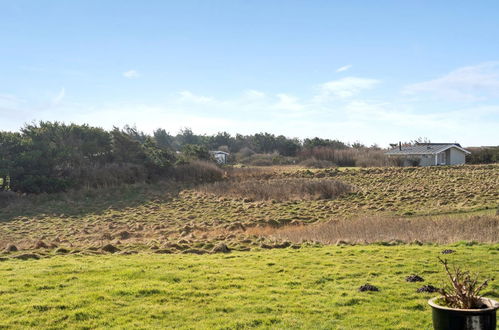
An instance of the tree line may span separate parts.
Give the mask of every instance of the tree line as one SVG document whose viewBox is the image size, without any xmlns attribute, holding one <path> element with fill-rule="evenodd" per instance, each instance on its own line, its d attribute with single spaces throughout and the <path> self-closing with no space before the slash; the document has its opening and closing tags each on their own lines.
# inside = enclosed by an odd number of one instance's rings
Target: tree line
<svg viewBox="0 0 499 330">
<path fill-rule="evenodd" d="M 263 154 L 275 152 L 280 155 L 293 157 L 304 148 L 312 148 L 316 146 L 328 146 L 340 149 L 351 148 L 347 144 L 334 140 L 316 138 L 303 140 L 267 133 L 259 133 L 251 135 L 231 134 L 223 132 L 213 135 L 196 135 L 188 128 L 183 129 L 177 134 L 173 135 L 163 129 L 157 129 L 151 134 L 144 133 L 134 127 L 114 128 L 110 130 L 84 125 L 45 121 L 27 124 L 17 132 L 0 131 L 0 186 L 4 189 L 10 189 L 18 192 L 35 193 L 64 191 L 71 188 L 85 186 L 95 186 L 97 182 L 111 182 L 111 178 L 119 182 L 152 181 L 160 177 L 169 176 L 173 167 L 195 160 L 210 160 L 210 150 L 223 150 L 234 154 L 244 149 Z"/>
<path fill-rule="evenodd" d="M 223 132 L 212 135 L 195 135 L 190 128 L 181 129 L 177 134 L 171 134 L 163 129 L 157 129 L 151 134 L 147 134 L 134 127 L 128 126 L 108 130 L 87 125 L 69 124 L 57 122 L 42 121 L 40 122 L 27 124 L 17 132 L 0 131 L 0 190 L 10 189 L 17 192 L 35 193 L 64 191 L 71 188 L 108 186 L 123 183 L 148 182 L 175 175 L 175 169 L 196 160 L 211 160 L 210 150 L 222 150 L 237 156 L 235 160 L 255 165 L 285 164 L 303 162 L 311 166 L 392 166 L 394 161 L 386 159 L 382 150 L 375 145 L 368 147 L 360 143 L 348 144 L 335 139 L 309 138 L 302 140 L 269 133 L 261 133 L 246 135 Z M 499 160 L 498 148 L 475 149 L 468 161 L 474 163 L 495 162 Z"/>
</svg>

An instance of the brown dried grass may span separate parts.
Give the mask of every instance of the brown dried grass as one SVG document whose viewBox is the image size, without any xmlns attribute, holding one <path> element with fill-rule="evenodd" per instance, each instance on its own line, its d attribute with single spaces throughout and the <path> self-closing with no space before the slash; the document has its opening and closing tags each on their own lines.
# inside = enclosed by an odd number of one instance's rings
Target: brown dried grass
<svg viewBox="0 0 499 330">
<path fill-rule="evenodd" d="M 390 158 L 384 154 L 385 150 L 365 148 L 356 149 L 352 148 L 348 149 L 337 149 L 326 147 L 314 147 L 316 148 L 302 150 L 298 155 L 298 158 L 303 161 L 308 159 L 312 159 L 331 162 L 339 166 L 346 166 L 350 167 L 354 166 L 363 167 L 375 167 L 396 166 L 400 165 L 398 160 L 394 158 Z"/>
<path fill-rule="evenodd" d="M 298 243 L 306 241 L 315 241 L 324 244 L 333 244 L 343 241 L 347 243 L 375 243 L 395 241 L 406 243 L 412 243 L 416 242 L 445 244 L 463 241 L 473 241 L 487 243 L 499 243 L 499 216 L 488 215 L 486 216 L 454 217 L 421 217 L 417 218 L 369 217 L 353 219 L 336 220 L 323 223 L 275 228 L 270 227 L 249 229 L 251 234 L 269 236 Z"/>
<path fill-rule="evenodd" d="M 332 199 L 353 191 L 353 186 L 349 185 L 337 180 L 325 179 L 313 179 L 292 178 L 288 179 L 259 180 L 237 181 L 229 181 L 217 182 L 199 187 L 198 190 L 204 193 L 213 194 L 221 196 L 229 196 L 249 199 L 253 201 L 270 200 L 284 201 L 285 200 L 305 200 Z"/>
<path fill-rule="evenodd" d="M 192 182 L 196 183 L 207 182 L 211 182 L 223 179 L 225 172 L 219 167 L 215 163 L 206 161 L 193 161 L 188 163 L 179 165 L 171 169 L 169 176 L 178 181 L 187 183 Z"/>
</svg>

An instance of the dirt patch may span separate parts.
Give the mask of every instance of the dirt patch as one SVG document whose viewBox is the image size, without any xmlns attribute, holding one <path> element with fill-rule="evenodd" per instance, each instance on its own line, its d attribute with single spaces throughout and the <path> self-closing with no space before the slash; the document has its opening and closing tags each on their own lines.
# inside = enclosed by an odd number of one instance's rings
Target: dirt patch
<svg viewBox="0 0 499 330">
<path fill-rule="evenodd" d="M 358 290 L 361 292 L 371 291 L 376 292 L 380 290 L 377 287 L 370 284 L 366 284 L 361 286 L 360 286 Z"/>
<path fill-rule="evenodd" d="M 4 252 L 8 253 L 13 252 L 17 252 L 18 250 L 18 249 L 15 245 L 11 244 L 9 245 L 5 248 Z"/>
<path fill-rule="evenodd" d="M 209 251 L 198 249 L 187 249 L 181 252 L 184 254 L 199 254 L 197 255 L 207 254 L 208 252 Z"/>
<path fill-rule="evenodd" d="M 41 241 L 37 241 L 34 246 L 35 249 L 46 249 L 50 247 L 44 242 L 40 240 Z"/>
<path fill-rule="evenodd" d="M 40 256 L 36 254 L 30 253 L 24 253 L 26 254 L 22 254 L 11 257 L 11 258 L 16 259 L 23 260 L 36 259 L 40 259 Z"/>
<path fill-rule="evenodd" d="M 174 250 L 168 249 L 159 249 L 157 250 L 153 253 L 160 254 L 173 254 L 174 252 Z"/>
<path fill-rule="evenodd" d="M 413 274 L 414 275 L 407 276 L 406 279 L 407 282 L 423 282 L 424 280 L 421 276 Z"/>
<path fill-rule="evenodd" d="M 55 250 L 56 255 L 57 254 L 65 254 L 70 253 L 70 250 L 69 250 L 65 248 L 62 247 Z"/>
<path fill-rule="evenodd" d="M 440 289 L 431 285 L 425 285 L 420 288 L 417 289 L 416 292 L 421 293 L 432 293 L 440 291 L 438 290 Z"/>
<path fill-rule="evenodd" d="M 127 231 L 122 231 L 118 233 L 119 238 L 125 240 L 125 239 L 129 239 L 131 236 L 131 234 Z"/>
<path fill-rule="evenodd" d="M 110 253 L 115 253 L 120 251 L 120 249 L 110 244 L 108 244 L 104 246 L 101 249 L 102 251 Z"/>
<path fill-rule="evenodd" d="M 213 254 L 214 253 L 229 253 L 231 251 L 226 244 L 223 243 L 221 243 L 217 245 L 212 249 Z"/>
</svg>

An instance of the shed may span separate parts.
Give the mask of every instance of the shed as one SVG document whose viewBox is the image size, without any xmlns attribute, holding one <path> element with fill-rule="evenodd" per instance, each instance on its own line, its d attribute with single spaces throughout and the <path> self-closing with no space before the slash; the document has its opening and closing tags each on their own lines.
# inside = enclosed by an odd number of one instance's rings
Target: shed
<svg viewBox="0 0 499 330">
<path fill-rule="evenodd" d="M 465 164 L 465 156 L 471 153 L 463 148 L 457 143 L 417 143 L 413 145 L 405 146 L 399 143 L 398 146 L 387 152 L 385 154 L 392 157 L 401 157 L 404 161 L 404 166 L 424 166 L 447 165 L 458 165 Z"/>
<path fill-rule="evenodd" d="M 222 164 L 226 164 L 228 161 L 229 153 L 222 151 L 210 151 L 210 153 L 216 161 L 217 163 Z"/>
</svg>

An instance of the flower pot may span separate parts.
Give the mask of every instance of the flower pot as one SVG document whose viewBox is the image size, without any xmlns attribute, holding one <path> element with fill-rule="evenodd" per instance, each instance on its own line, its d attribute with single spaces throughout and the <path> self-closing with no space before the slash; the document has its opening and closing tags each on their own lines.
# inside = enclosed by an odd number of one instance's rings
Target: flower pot
<svg viewBox="0 0 499 330">
<path fill-rule="evenodd" d="M 441 297 L 436 297 L 429 300 L 428 302 L 432 309 L 433 326 L 435 330 L 496 330 L 496 311 L 499 307 L 499 303 L 497 301 L 487 298 L 481 298 L 486 308 L 478 309 L 462 309 L 450 308 L 438 305 L 435 301 Z"/>
</svg>

